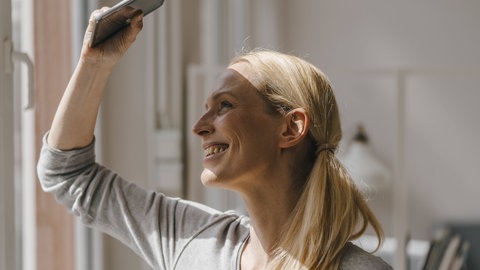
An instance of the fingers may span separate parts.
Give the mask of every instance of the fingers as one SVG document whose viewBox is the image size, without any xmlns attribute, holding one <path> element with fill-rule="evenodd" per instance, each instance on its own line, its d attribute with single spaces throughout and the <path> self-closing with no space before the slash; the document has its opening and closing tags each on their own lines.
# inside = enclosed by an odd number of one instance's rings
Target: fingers
<svg viewBox="0 0 480 270">
<path fill-rule="evenodd" d="M 126 18 L 130 18 L 130 19 L 142 12 L 141 10 L 133 8 L 134 7 L 129 6 L 125 6 L 121 11 L 124 17 Z"/>
<path fill-rule="evenodd" d="M 93 11 L 91 14 L 87 31 L 87 39 L 90 39 L 93 34 L 95 27 L 100 27 L 99 29 L 100 36 L 96 37 L 103 39 L 108 37 L 109 31 L 113 33 L 118 32 L 108 39 L 115 37 L 120 40 L 115 41 L 111 40 L 115 43 L 129 43 L 134 41 L 137 35 L 143 27 L 143 12 L 140 10 L 129 6 L 125 6 L 111 13 L 108 7 L 106 7 Z M 97 21 L 106 13 L 104 12 L 109 12 L 108 16 L 102 18 L 101 26 L 96 25 Z"/>
<path fill-rule="evenodd" d="M 95 26 L 95 21 L 96 23 L 97 18 L 99 18 L 102 13 L 106 12 L 109 8 L 110 7 L 103 7 L 100 9 L 94 10 L 90 15 L 88 26 L 85 33 L 84 38 L 84 42 L 85 44 L 89 44 L 93 34 L 93 30 Z"/>
<path fill-rule="evenodd" d="M 134 12 L 130 14 L 128 21 L 129 21 L 129 26 L 120 31 L 112 37 L 112 40 L 115 40 L 117 45 L 124 50 L 128 49 L 135 40 L 137 36 L 143 27 L 143 12 L 140 10 L 134 10 Z"/>
<path fill-rule="evenodd" d="M 81 54 L 84 61 L 107 64 L 116 63 L 134 42 L 137 36 L 143 27 L 143 12 L 130 7 L 126 7 L 116 12 L 109 15 L 106 20 L 105 18 L 101 19 L 104 23 L 121 22 L 121 28 L 112 35 L 102 39 L 99 43 L 97 42 L 95 46 L 91 47 L 91 40 L 97 19 L 109 9 L 108 7 L 101 8 L 92 12 L 89 20 L 89 24 L 85 36 Z"/>
<path fill-rule="evenodd" d="M 140 10 L 135 11 L 135 12 L 131 18 L 130 22 L 130 26 L 127 30 L 127 37 L 133 42 L 136 38 L 136 37 L 142 29 L 143 27 L 143 12 Z"/>
<path fill-rule="evenodd" d="M 140 10 L 136 11 L 134 16 L 130 18 L 130 25 L 118 33 L 112 39 L 117 41 L 116 45 L 120 50 L 121 51 L 125 52 L 135 41 L 137 37 L 137 36 L 142 29 L 143 27 L 143 13 Z"/>
<path fill-rule="evenodd" d="M 97 18 L 98 17 L 103 13 L 109 9 L 109 7 L 103 7 L 100 9 L 94 10 L 91 14 L 89 20 L 89 27 L 93 27 L 94 24 Z"/>
</svg>

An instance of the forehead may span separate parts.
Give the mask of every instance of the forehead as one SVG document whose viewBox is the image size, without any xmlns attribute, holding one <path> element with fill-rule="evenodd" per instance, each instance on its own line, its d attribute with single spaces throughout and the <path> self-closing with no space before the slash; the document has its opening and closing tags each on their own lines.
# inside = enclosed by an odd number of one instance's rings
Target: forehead
<svg viewBox="0 0 480 270">
<path fill-rule="evenodd" d="M 222 94 L 241 95 L 259 95 L 257 89 L 244 74 L 238 70 L 234 67 L 231 66 L 224 70 L 217 80 L 214 86 L 212 91 L 209 96 L 209 99 L 212 99 Z"/>
</svg>

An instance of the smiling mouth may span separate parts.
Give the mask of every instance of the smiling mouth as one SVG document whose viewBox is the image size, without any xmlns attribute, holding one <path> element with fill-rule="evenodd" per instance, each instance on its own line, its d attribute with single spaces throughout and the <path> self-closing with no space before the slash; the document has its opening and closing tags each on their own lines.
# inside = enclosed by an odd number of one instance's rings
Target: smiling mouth
<svg viewBox="0 0 480 270">
<path fill-rule="evenodd" d="M 228 145 L 212 145 L 204 150 L 204 155 L 205 157 L 209 157 L 216 154 L 223 152 L 228 148 Z"/>
</svg>

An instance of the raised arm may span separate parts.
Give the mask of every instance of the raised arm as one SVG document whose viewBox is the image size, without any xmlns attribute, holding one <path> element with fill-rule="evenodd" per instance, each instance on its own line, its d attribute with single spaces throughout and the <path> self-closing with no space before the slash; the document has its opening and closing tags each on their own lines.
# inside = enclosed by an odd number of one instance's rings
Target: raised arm
<svg viewBox="0 0 480 270">
<path fill-rule="evenodd" d="M 93 11 L 90 19 L 89 24 L 85 34 L 80 59 L 68 84 L 55 115 L 48 138 L 48 143 L 51 147 L 62 150 L 68 150 L 83 147 L 91 143 L 98 111 L 102 98 L 105 86 L 113 68 L 135 40 L 143 25 L 143 14 L 139 11 L 131 10 L 125 12 L 131 12 L 126 16 L 132 18 L 130 25 L 110 38 L 93 48 L 88 45 L 92 34 L 94 19 L 97 14 L 105 9 Z"/>
</svg>

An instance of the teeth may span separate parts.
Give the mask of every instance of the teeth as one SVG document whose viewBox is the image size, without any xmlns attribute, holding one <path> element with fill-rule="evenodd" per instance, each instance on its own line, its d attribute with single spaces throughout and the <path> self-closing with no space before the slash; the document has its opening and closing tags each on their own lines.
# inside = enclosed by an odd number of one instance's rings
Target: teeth
<svg viewBox="0 0 480 270">
<path fill-rule="evenodd" d="M 216 146 L 211 146 L 204 150 L 204 155 L 207 156 L 208 156 L 225 151 L 227 148 L 227 146 L 226 146 L 214 145 Z"/>
</svg>

